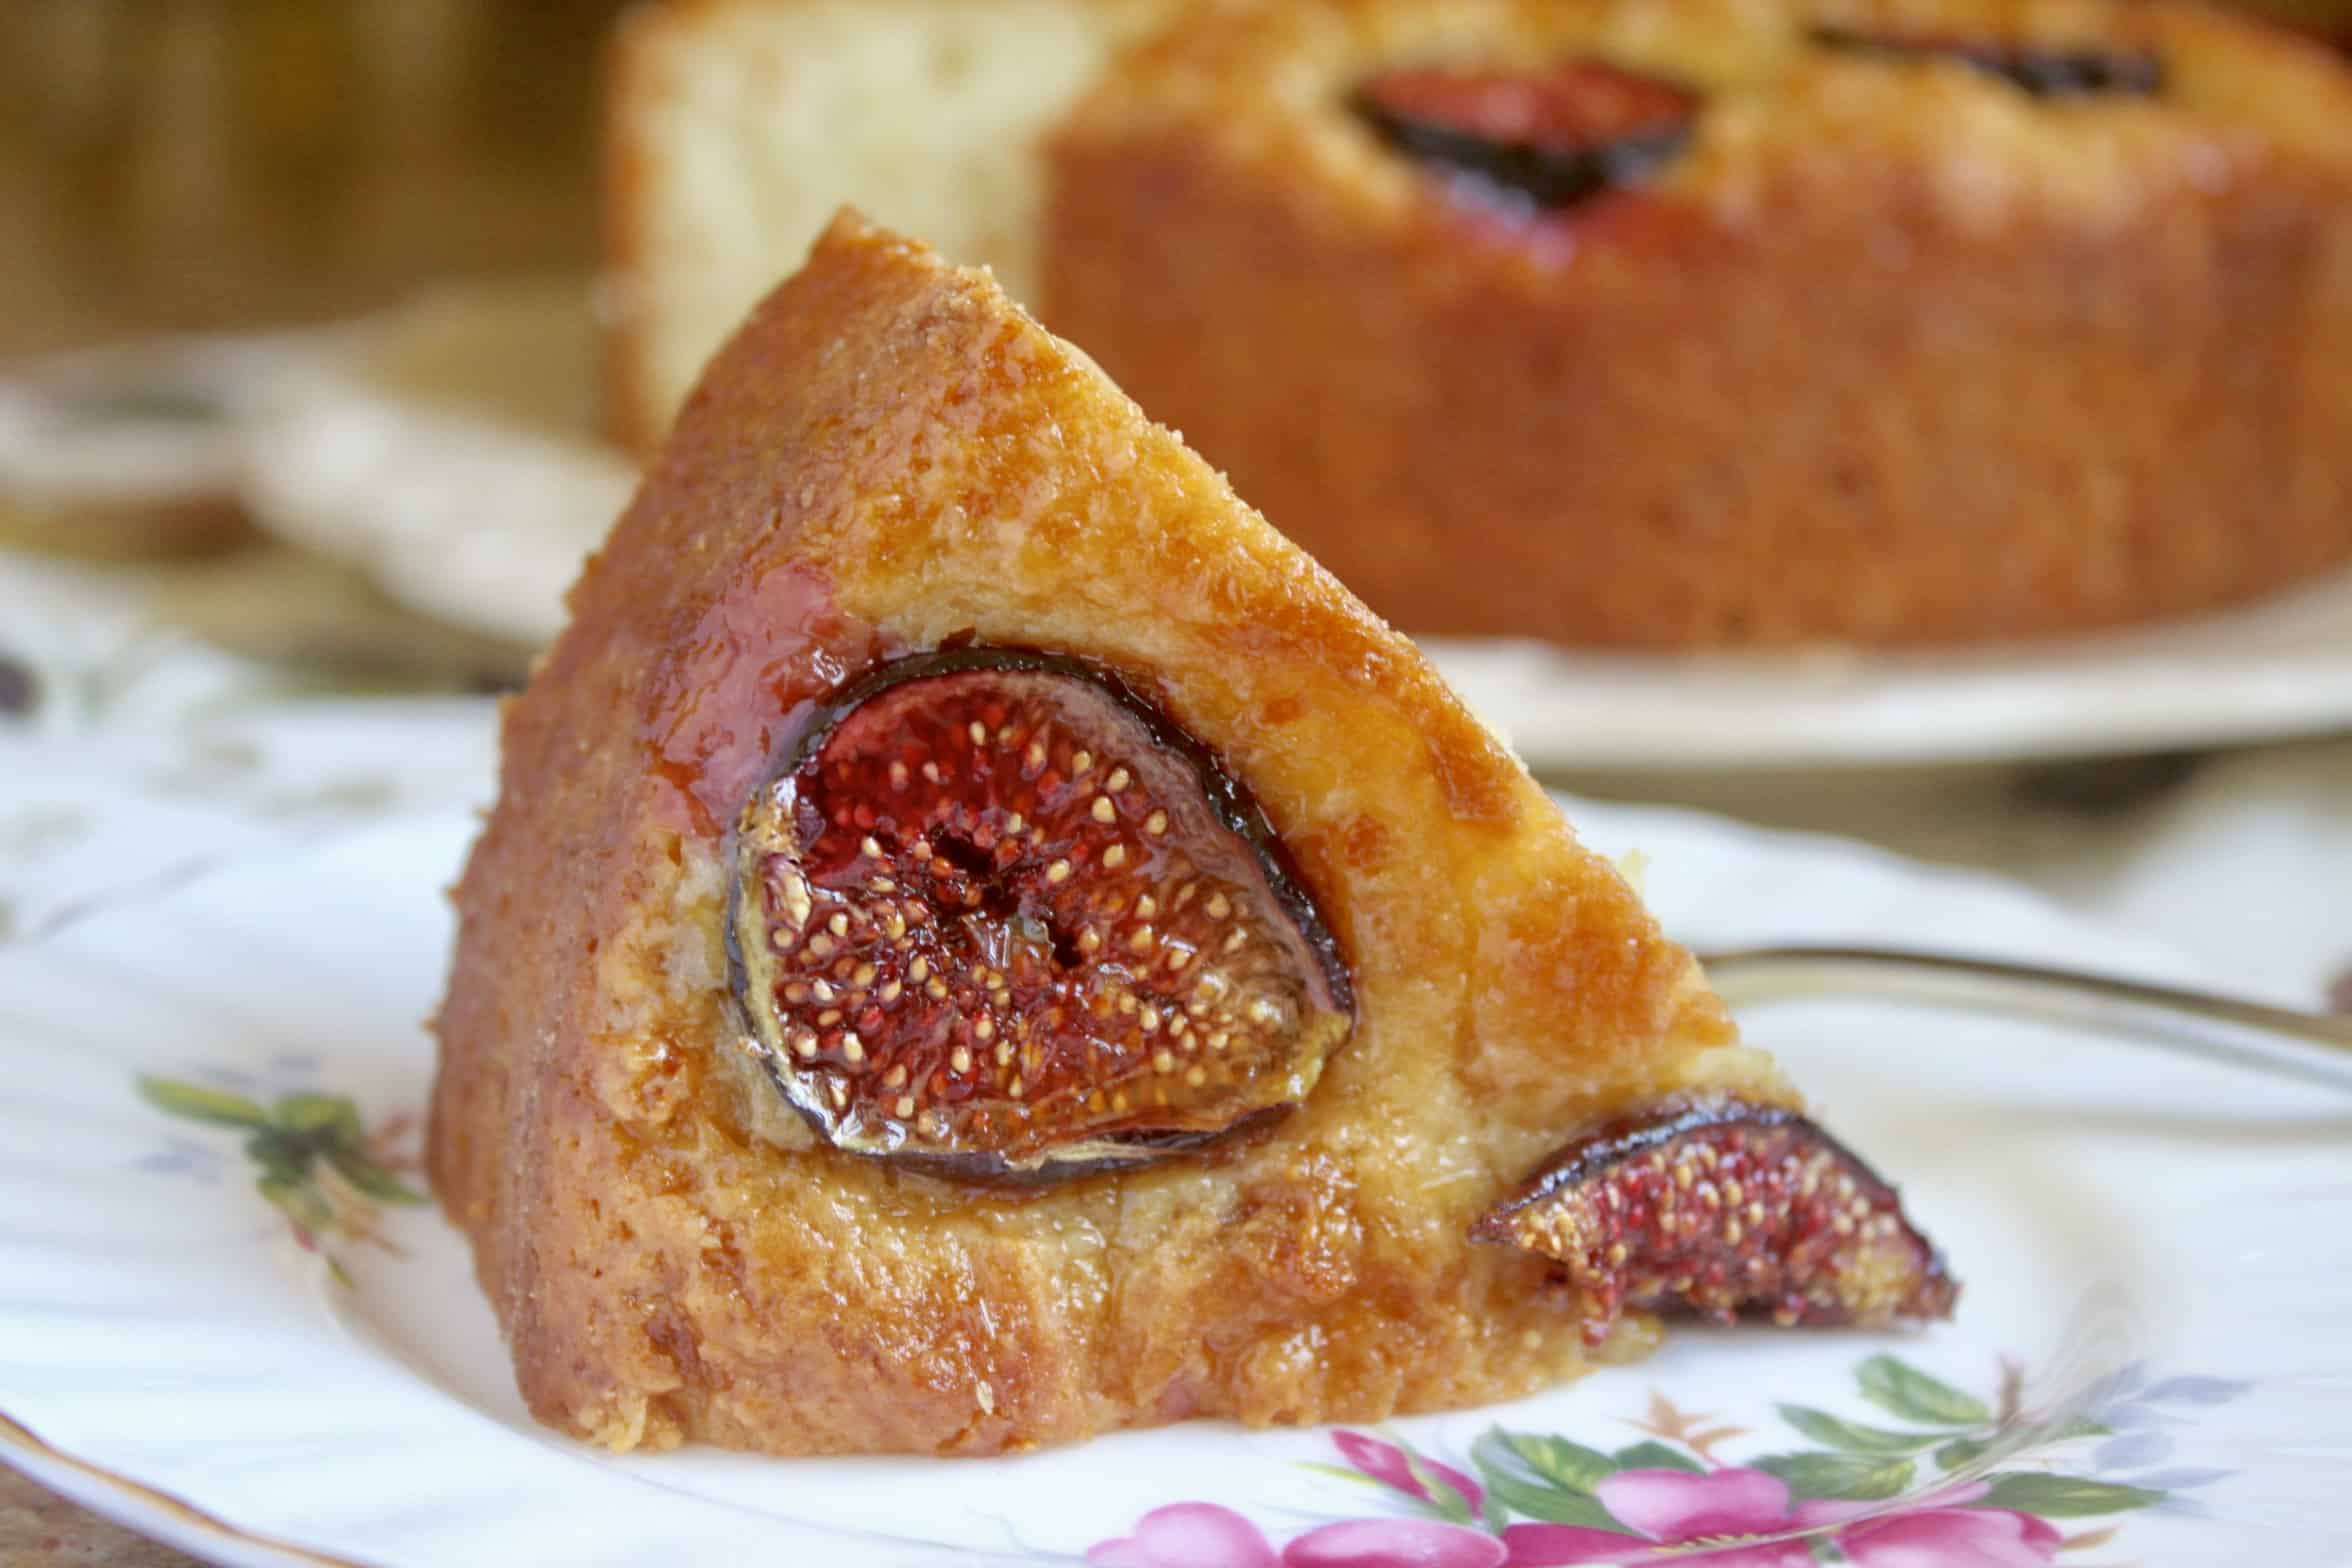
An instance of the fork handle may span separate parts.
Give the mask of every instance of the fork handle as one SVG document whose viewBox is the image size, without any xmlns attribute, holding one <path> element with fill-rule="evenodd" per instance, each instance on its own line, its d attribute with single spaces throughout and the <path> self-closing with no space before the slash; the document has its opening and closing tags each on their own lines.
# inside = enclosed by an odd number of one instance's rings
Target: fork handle
<svg viewBox="0 0 2352 1568">
<path fill-rule="evenodd" d="M 1919 980 L 1931 983 L 1936 1001 L 1988 1010 L 2048 1014 L 2068 999 L 2089 1005 L 2090 1021 L 2107 1028 L 2124 1022 L 2134 1034 L 2154 1034 L 2166 1043 L 2246 1055 L 2245 1045 L 2200 1032 L 2183 1036 L 2180 1026 L 2185 1019 L 2220 1024 L 2352 1055 L 2352 1016 L 2304 1011 L 2196 989 L 2155 984 L 2105 974 L 2006 961 L 1876 947 L 1791 945 L 1728 950 L 1697 955 L 1708 975 L 1729 1002 L 1766 1001 L 1809 994 L 1916 989 Z M 2283 1063 L 2273 1051 L 2262 1055 L 2270 1065 L 2294 1066 L 2341 1083 L 2344 1068 L 2299 1055 Z"/>
</svg>

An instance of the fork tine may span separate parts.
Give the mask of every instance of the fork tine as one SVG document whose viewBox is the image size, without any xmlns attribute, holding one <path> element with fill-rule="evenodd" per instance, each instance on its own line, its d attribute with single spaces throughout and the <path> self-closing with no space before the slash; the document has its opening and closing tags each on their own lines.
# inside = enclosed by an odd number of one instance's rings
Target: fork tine
<svg viewBox="0 0 2352 1568">
<path fill-rule="evenodd" d="M 1994 959 L 1868 946 L 1789 945 L 1726 950 L 1697 955 L 1709 978 L 1734 1007 L 1796 997 L 1930 991 L 1939 1004 L 2034 1015 L 2071 1011 L 2095 1026 L 2205 1053 L 2247 1058 L 2336 1084 L 2352 1085 L 2352 1059 L 2340 1061 L 2277 1048 L 2282 1038 L 2352 1057 L 2352 1016 L 2293 1009 L 2198 989 L 2155 984 L 2108 974 Z M 2263 1047 L 2192 1026 L 2211 1024 L 2268 1037 Z"/>
</svg>

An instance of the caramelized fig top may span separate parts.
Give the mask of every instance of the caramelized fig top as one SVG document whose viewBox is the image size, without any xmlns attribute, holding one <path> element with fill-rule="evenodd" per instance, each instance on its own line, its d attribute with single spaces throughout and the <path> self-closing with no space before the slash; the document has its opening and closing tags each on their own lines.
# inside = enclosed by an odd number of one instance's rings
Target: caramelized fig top
<svg viewBox="0 0 2352 1568">
<path fill-rule="evenodd" d="M 1558 1278 L 1583 1296 L 1586 1338 L 1599 1344 L 1626 1305 L 1716 1318 L 1765 1317 L 1778 1324 L 1884 1324 L 1950 1316 L 1958 1290 L 1934 1245 L 1909 1222 L 1896 1191 L 1834 1137 L 1791 1109 L 1726 1100 L 1658 1104 L 1575 1138 L 1473 1226 L 1473 1239 L 1518 1247 L 1555 1264 Z"/>
<path fill-rule="evenodd" d="M 1471 178 L 1498 195 L 1543 209 L 1566 208 L 1648 175 L 1678 154 L 1689 139 L 1700 97 L 1682 85 L 1592 59 L 1572 59 L 1541 70 L 1428 66 L 1394 69 L 1369 78 L 1357 88 L 1353 106 L 1378 135 L 1404 153 Z"/>
<path fill-rule="evenodd" d="M 972 1179 L 1050 1179 L 1197 1147 L 1296 1106 L 1353 1028 L 1352 986 L 1329 930 L 1260 809 L 1219 760 L 1112 670 L 1077 657 L 971 646 L 895 660 L 842 687 L 812 717 L 773 778 L 756 790 L 737 821 L 729 936 L 739 1006 L 771 1074 L 787 1099 L 834 1146 Z"/>
</svg>

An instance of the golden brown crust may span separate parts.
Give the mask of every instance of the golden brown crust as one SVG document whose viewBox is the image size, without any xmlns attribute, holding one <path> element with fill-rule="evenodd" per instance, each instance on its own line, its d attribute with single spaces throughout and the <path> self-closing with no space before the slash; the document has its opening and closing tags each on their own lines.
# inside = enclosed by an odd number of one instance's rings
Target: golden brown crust
<svg viewBox="0 0 2352 1568">
<path fill-rule="evenodd" d="M 2320 50 L 2227 17 L 2161 4 L 2106 6 L 2091 0 L 1900 0 L 1559 4 L 1551 0 L 1248 6 L 1169 32 L 1109 75 L 1053 144 L 1044 312 L 1372 605 L 1415 630 L 1656 646 L 1812 641 L 1939 642 L 2058 634 L 2226 604 L 2299 580 L 2352 556 L 2352 74 Z M 1385 148 L 1343 105 L 1356 81 L 1385 65 L 1442 60 L 1532 64 L 1590 52 L 1707 90 L 1690 149 L 1651 183 L 1531 224 L 1496 215 Z M 1812 24 L 2154 47 L 2171 75 L 2160 99 L 2040 101 L 1950 62 L 1892 64 L 1808 45 Z"/>
<path fill-rule="evenodd" d="M 1217 476 L 979 276 L 846 216 L 715 362 L 629 512 L 572 593 L 573 623 L 505 717 L 501 796 L 463 878 L 430 1146 L 435 1189 L 473 1240 L 532 1408 L 550 1422 L 622 1447 L 694 1437 L 780 1452 L 991 1452 L 1200 1413 L 1260 1422 L 1374 1418 L 1527 1391 L 1582 1367 L 1573 1308 L 1534 1289 L 1541 1266 L 1467 1243 L 1467 1223 L 1574 1128 L 1628 1099 L 1702 1084 L 1788 1101 L 1770 1060 L 1743 1048 L 1692 964 L 1406 644 L 1236 500 Z M 1362 1023 L 1306 1105 L 1269 1138 L 1221 1154 L 1019 1196 L 979 1192 L 820 1148 L 735 1066 L 720 945 L 721 834 L 802 702 L 868 661 L 961 632 L 1096 656 L 1130 673 L 1255 791 L 1352 960 Z M 1604 1353 L 1633 1354 L 1649 1331 L 1638 1324 Z"/>
</svg>

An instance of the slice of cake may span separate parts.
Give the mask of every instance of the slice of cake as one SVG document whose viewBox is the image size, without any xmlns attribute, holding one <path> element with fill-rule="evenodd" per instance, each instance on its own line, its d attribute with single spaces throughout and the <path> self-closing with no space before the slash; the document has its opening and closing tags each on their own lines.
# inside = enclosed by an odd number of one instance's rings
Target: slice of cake
<svg viewBox="0 0 2352 1568">
<path fill-rule="evenodd" d="M 1030 297 L 1040 189 L 1036 138 L 1095 77 L 1113 47 L 1168 11 L 1176 0 L 670 0 L 629 13 L 615 41 L 607 132 L 608 281 L 613 325 L 608 381 L 614 434 L 649 450 L 706 360 L 754 303 L 796 266 L 838 205 L 854 200 L 884 220 L 930 236 L 958 262 L 991 266 L 1016 299 Z"/>
<path fill-rule="evenodd" d="M 1356 1420 L 1519 1395 L 1651 1346 L 1659 1313 L 1873 1324 L 1948 1312 L 1954 1287 L 1887 1187 L 1807 1121 L 1773 1061 L 1743 1044 L 1694 964 L 1415 653 L 1075 351 L 1027 319 L 986 276 L 845 216 L 715 360 L 626 515 L 572 593 L 573 622 L 505 717 L 500 798 L 462 879 L 429 1147 L 434 1188 L 473 1244 L 531 1407 L 547 1423 L 618 1448 L 700 1439 L 775 1452 L 990 1453 L 1200 1415 L 1269 1423 Z"/>
</svg>

